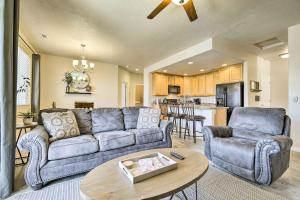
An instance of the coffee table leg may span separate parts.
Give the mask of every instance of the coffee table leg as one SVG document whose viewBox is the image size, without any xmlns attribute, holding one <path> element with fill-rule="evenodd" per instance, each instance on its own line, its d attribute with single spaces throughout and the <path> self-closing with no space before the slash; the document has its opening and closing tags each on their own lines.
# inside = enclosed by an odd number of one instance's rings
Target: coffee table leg
<svg viewBox="0 0 300 200">
<path fill-rule="evenodd" d="M 185 199 L 188 200 L 188 199 L 183 189 L 182 192 L 182 193 Z"/>
<path fill-rule="evenodd" d="M 198 193 L 197 186 L 197 182 L 195 183 L 196 195 L 196 200 L 198 200 Z"/>
</svg>

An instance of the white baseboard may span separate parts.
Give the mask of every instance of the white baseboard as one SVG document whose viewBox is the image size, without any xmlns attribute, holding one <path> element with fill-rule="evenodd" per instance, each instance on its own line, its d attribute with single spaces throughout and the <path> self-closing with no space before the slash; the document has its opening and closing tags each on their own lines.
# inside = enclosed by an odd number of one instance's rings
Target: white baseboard
<svg viewBox="0 0 300 200">
<path fill-rule="evenodd" d="M 300 152 L 300 147 L 294 147 L 292 146 L 291 150 L 295 152 Z"/>
</svg>

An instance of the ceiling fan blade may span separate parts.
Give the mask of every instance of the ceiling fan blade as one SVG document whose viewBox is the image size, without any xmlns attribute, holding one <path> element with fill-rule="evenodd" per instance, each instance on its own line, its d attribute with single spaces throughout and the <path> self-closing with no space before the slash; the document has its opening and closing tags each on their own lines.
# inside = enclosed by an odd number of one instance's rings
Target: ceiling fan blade
<svg viewBox="0 0 300 200">
<path fill-rule="evenodd" d="M 157 15 L 166 7 L 171 3 L 171 0 L 163 0 L 152 12 L 147 18 L 150 19 L 152 19 Z"/>
<path fill-rule="evenodd" d="M 190 0 L 185 4 L 183 6 L 188 16 L 190 21 L 192 22 L 197 19 L 198 19 L 198 18 L 195 7 L 194 8 L 193 0 Z"/>
</svg>

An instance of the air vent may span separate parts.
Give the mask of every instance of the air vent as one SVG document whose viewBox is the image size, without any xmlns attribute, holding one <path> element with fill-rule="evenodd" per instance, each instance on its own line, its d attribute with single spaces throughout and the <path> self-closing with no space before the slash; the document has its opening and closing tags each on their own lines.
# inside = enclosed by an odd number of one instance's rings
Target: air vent
<svg viewBox="0 0 300 200">
<path fill-rule="evenodd" d="M 253 45 L 263 50 L 269 49 L 272 48 L 283 45 L 285 43 L 283 42 L 276 37 L 273 37 L 273 38 L 262 41 L 258 43 L 256 43 Z"/>
</svg>

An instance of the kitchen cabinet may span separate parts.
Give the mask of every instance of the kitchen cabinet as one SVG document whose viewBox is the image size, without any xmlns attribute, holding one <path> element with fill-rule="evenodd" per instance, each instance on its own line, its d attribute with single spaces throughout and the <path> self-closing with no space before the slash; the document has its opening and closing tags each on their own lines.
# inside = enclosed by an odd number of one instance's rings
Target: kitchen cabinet
<svg viewBox="0 0 300 200">
<path fill-rule="evenodd" d="M 237 65 L 233 65 L 229 67 L 230 69 L 230 82 L 238 82 L 243 80 L 243 69 L 242 64 L 235 64 Z"/>
<path fill-rule="evenodd" d="M 193 78 L 185 76 L 184 79 L 184 96 L 192 96 L 192 83 L 191 79 Z"/>
<path fill-rule="evenodd" d="M 199 75 L 198 78 L 198 91 L 197 95 L 200 96 L 206 96 L 206 79 L 205 74 L 203 75 Z"/>
<path fill-rule="evenodd" d="M 168 85 L 175 85 L 175 76 L 171 75 L 168 75 Z"/>
<path fill-rule="evenodd" d="M 208 96 L 214 96 L 215 94 L 215 89 L 216 85 L 214 79 L 214 73 L 209 73 L 205 75 L 205 95 Z"/>
<path fill-rule="evenodd" d="M 198 76 L 192 76 L 191 79 L 191 96 L 199 96 L 199 91 L 198 87 L 199 89 L 198 82 Z"/>
<path fill-rule="evenodd" d="M 230 81 L 230 68 L 228 67 L 224 68 L 219 69 L 219 83 L 229 83 Z"/>
<path fill-rule="evenodd" d="M 158 73 L 153 73 L 152 76 L 152 95 L 155 96 L 167 96 L 168 94 L 168 79 L 169 77 L 167 75 Z"/>
<path fill-rule="evenodd" d="M 175 76 L 175 84 L 176 86 L 180 86 L 180 94 L 177 95 L 179 96 L 184 96 L 184 78 L 181 76 Z"/>
</svg>

